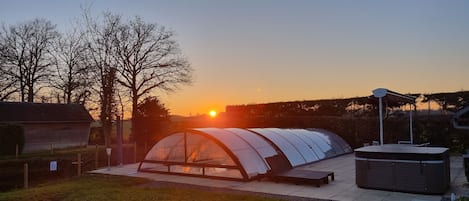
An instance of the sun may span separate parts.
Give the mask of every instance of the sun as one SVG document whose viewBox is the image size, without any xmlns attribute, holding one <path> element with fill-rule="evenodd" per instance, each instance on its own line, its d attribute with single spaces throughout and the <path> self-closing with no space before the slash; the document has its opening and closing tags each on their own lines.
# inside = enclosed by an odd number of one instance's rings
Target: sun
<svg viewBox="0 0 469 201">
<path fill-rule="evenodd" d="M 209 112 L 209 116 L 213 118 L 217 116 L 217 112 L 215 110 L 212 110 Z"/>
</svg>

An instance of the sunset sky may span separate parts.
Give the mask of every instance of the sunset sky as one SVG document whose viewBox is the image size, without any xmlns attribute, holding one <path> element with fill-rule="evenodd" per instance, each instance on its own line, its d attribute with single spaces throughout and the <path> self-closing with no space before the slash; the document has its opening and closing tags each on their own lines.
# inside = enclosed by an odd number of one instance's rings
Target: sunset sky
<svg viewBox="0 0 469 201">
<path fill-rule="evenodd" d="M 373 88 L 384 87 L 403 93 L 414 92 L 430 93 L 435 92 L 469 90 L 469 1 L 393 0 L 346 1 L 332 0 L 319 1 L 237 0 L 137 1 L 86 1 L 62 0 L 50 1 L 0 0 L 0 21 L 5 24 L 14 24 L 38 17 L 49 19 L 58 26 L 59 30 L 67 30 L 72 20 L 81 16 L 80 5 L 92 5 L 93 15 L 106 11 L 121 14 L 129 18 L 138 15 L 148 22 L 156 22 L 169 28 L 177 33 L 176 39 L 194 69 L 194 83 L 184 87 L 174 93 L 156 92 L 173 114 L 186 115 L 205 114 L 212 110 L 223 111 L 226 105 L 363 96 L 370 95 Z"/>
</svg>

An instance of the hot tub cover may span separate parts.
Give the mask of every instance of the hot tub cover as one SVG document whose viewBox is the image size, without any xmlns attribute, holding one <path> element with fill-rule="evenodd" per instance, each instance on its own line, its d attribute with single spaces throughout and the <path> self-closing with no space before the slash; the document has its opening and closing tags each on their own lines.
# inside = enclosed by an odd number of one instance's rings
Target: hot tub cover
<svg viewBox="0 0 469 201">
<path fill-rule="evenodd" d="M 139 171 L 181 174 L 242 180 L 250 180 L 266 174 L 271 169 L 266 161 L 267 156 L 284 155 L 293 167 L 299 166 L 339 155 L 352 152 L 351 147 L 339 136 L 331 132 L 320 129 L 290 129 L 268 128 L 243 129 L 238 128 L 195 128 L 172 134 L 157 142 L 148 152 L 139 167 Z"/>
</svg>

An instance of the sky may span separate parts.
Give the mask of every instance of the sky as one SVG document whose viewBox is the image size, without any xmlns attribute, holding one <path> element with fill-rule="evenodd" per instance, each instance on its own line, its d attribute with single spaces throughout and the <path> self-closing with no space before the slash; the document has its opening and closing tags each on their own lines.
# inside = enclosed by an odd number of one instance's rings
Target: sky
<svg viewBox="0 0 469 201">
<path fill-rule="evenodd" d="M 159 96 L 172 114 L 185 115 L 207 114 L 210 110 L 224 111 L 226 105 L 262 103 L 270 102 L 355 97 L 371 95 L 373 89 L 381 87 L 404 93 L 427 93 L 469 90 L 469 0 L 436 1 L 430 0 L 358 0 L 354 1 L 340 0 L 253 0 L 169 0 L 165 1 L 151 0 L 116 1 L 104 0 L 0 0 L 0 22 L 7 25 L 19 23 L 39 17 L 49 19 L 61 30 L 67 30 L 72 22 L 82 14 L 81 7 L 91 5 L 91 11 L 97 15 L 105 11 L 123 15 L 128 18 L 138 15 L 148 22 L 157 23 L 174 31 L 182 52 L 188 59 L 194 71 L 194 82 L 172 93 L 155 90 L 154 95 Z"/>
</svg>

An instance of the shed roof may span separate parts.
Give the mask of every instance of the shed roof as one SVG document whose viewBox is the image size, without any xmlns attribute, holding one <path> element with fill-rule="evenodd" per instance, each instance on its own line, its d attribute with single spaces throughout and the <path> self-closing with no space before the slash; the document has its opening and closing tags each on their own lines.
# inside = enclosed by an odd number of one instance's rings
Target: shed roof
<svg viewBox="0 0 469 201">
<path fill-rule="evenodd" d="M 93 121 L 93 119 L 83 105 L 75 104 L 66 104 L 44 103 L 32 103 L 10 102 L 0 102 L 0 122 L 89 122 Z"/>
</svg>

